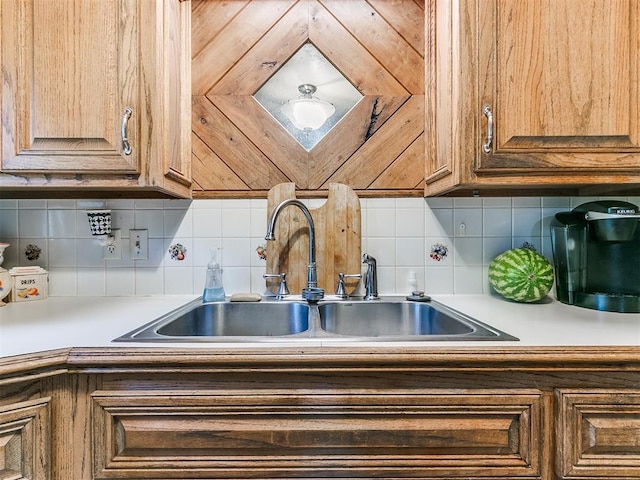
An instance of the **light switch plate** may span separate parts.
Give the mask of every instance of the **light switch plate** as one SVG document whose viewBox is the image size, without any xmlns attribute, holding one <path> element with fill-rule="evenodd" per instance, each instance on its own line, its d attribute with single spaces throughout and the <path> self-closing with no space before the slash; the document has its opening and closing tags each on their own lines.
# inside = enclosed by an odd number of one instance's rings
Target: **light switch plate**
<svg viewBox="0 0 640 480">
<path fill-rule="evenodd" d="M 133 260 L 142 259 L 148 259 L 149 254 L 149 250 L 148 229 L 134 229 L 129 231 L 129 238 L 131 257 Z"/>
</svg>

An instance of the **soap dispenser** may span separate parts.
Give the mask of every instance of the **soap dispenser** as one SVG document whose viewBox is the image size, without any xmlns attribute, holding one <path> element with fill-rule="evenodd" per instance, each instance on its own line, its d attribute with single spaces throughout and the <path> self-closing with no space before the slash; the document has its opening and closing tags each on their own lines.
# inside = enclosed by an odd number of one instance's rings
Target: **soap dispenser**
<svg viewBox="0 0 640 480">
<path fill-rule="evenodd" d="M 203 296 L 203 302 L 216 302 L 225 301 L 225 291 L 223 285 L 223 271 L 219 262 L 220 254 L 220 248 L 211 249 L 211 256 L 210 261 L 207 266 L 207 270 Z"/>
</svg>

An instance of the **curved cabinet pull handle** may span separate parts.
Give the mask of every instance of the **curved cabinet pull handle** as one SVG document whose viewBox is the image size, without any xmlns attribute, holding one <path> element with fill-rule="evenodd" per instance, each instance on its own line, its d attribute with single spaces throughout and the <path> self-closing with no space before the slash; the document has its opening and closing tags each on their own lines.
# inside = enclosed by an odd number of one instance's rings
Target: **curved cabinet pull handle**
<svg viewBox="0 0 640 480">
<path fill-rule="evenodd" d="M 127 135 L 127 131 L 128 121 L 131 116 L 133 111 L 131 107 L 126 107 L 123 115 L 121 132 L 123 151 L 124 155 L 130 155 L 132 152 L 132 148 L 129 142 Z"/>
<path fill-rule="evenodd" d="M 485 141 L 482 147 L 484 152 L 488 154 L 492 152 L 493 132 L 494 128 L 493 115 L 490 105 L 483 105 L 482 113 L 486 116 L 488 121 L 487 130 L 487 136 Z"/>
</svg>

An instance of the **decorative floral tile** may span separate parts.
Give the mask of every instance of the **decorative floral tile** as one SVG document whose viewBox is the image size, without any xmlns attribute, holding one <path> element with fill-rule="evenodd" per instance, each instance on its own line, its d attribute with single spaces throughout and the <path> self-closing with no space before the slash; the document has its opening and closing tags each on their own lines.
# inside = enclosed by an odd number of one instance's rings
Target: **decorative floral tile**
<svg viewBox="0 0 640 480">
<path fill-rule="evenodd" d="M 266 262 L 267 256 L 267 248 L 266 244 L 261 244 L 256 248 L 256 252 L 260 260 L 265 260 Z"/>
<path fill-rule="evenodd" d="M 181 261 L 185 259 L 187 251 L 186 247 L 179 243 L 171 245 L 168 251 L 171 259 L 177 261 Z"/>
<path fill-rule="evenodd" d="M 430 255 L 429 253 L 430 258 L 436 261 L 440 261 L 447 257 L 448 253 L 448 247 L 441 243 L 436 243 L 431 246 Z"/>
<path fill-rule="evenodd" d="M 28 261 L 34 261 L 40 258 L 41 253 L 41 249 L 38 245 L 32 244 L 28 244 L 25 249 L 24 253 Z"/>
</svg>

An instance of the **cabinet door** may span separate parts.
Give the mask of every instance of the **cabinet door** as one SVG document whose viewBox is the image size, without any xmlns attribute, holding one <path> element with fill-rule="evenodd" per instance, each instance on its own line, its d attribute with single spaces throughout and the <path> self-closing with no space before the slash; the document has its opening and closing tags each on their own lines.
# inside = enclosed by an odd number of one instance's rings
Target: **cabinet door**
<svg viewBox="0 0 640 480">
<path fill-rule="evenodd" d="M 50 398 L 46 397 L 39 399 L 7 404 L 0 406 L 0 479 L 31 479 L 46 480 L 51 478 L 50 465 Z"/>
<path fill-rule="evenodd" d="M 138 45 L 138 1 L 132 0 L 3 0 L 1 4 L 2 106 L 2 172 L 80 172 L 138 173 L 139 90 Z M 127 153 L 125 137 L 132 149 L 131 153 Z M 133 111 L 125 122 L 127 108 Z"/>
<path fill-rule="evenodd" d="M 562 390 L 557 393 L 560 411 L 559 422 L 557 429 L 559 451 L 557 467 L 559 478 L 640 478 L 640 391 L 634 390 Z"/>
<path fill-rule="evenodd" d="M 426 69 L 426 83 L 431 90 L 427 97 L 426 124 L 428 129 L 426 195 L 435 195 L 456 191 L 462 194 L 538 195 L 542 194 L 581 195 L 632 193 L 640 186 L 640 104 L 639 100 L 640 50 L 636 42 L 640 35 L 640 0 L 620 0 L 434 0 L 428 3 L 427 27 L 433 40 L 428 44 L 429 65 Z"/>
<path fill-rule="evenodd" d="M 557 174 L 561 172 L 608 174 L 638 171 L 640 164 L 640 103 L 638 95 L 640 50 L 637 43 L 640 36 L 640 2 L 636 0 L 477 0 L 478 16 L 478 59 L 479 97 L 476 114 L 480 121 L 478 144 L 479 150 L 478 172 L 520 172 Z M 489 121 L 482 111 L 485 105 L 492 110 L 493 136 L 490 146 L 487 140 Z"/>
<path fill-rule="evenodd" d="M 241 390 L 228 393 L 201 390 L 97 391 L 92 395 L 94 478 L 152 479 L 161 478 L 356 478 L 435 478 L 506 477 L 545 478 L 544 459 L 549 457 L 549 442 L 544 430 L 545 402 L 540 391 L 433 391 L 422 394 L 389 391 L 385 394 L 313 392 L 285 394 L 281 391 Z"/>
</svg>

